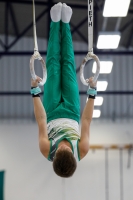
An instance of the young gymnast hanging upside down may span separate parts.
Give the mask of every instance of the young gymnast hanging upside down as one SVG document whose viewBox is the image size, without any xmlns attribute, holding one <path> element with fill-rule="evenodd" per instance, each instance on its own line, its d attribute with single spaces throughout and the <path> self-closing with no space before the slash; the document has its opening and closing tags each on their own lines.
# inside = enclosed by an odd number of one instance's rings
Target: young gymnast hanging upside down
<svg viewBox="0 0 133 200">
<path fill-rule="evenodd" d="M 39 96 L 38 87 L 38 83 L 41 79 L 38 76 L 35 82 L 33 79 L 31 82 L 31 92 L 33 97 L 34 111 L 36 119 L 39 129 L 39 145 L 41 153 L 49 160 L 53 162 L 53 168 L 55 172 L 58 176 L 64 177 L 68 177 L 72 176 L 76 169 L 77 162 L 84 158 L 89 150 L 89 146 L 90 124 L 92 119 L 95 95 L 96 95 L 96 83 L 93 82 L 93 78 L 90 78 L 89 81 L 90 88 L 88 91 L 89 96 L 81 118 L 81 135 L 79 132 L 80 109 L 79 92 L 76 77 L 74 54 L 72 40 L 69 23 L 72 15 L 72 9 L 64 3 L 59 3 L 52 7 L 50 12 L 52 21 L 50 28 L 50 33 L 48 46 L 46 63 L 48 76 L 46 83 L 44 86 L 44 92 L 43 105 Z"/>
</svg>

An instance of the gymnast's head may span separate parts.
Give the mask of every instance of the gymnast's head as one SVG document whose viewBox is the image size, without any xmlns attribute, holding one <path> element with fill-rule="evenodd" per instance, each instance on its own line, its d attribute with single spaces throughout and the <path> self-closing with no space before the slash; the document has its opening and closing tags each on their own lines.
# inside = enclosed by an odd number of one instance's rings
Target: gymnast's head
<svg viewBox="0 0 133 200">
<path fill-rule="evenodd" d="M 53 162 L 53 168 L 55 173 L 59 176 L 65 178 L 71 177 L 74 173 L 75 171 L 77 166 L 76 159 L 75 159 L 72 151 L 71 148 L 65 145 L 61 145 L 57 150 L 55 154 L 55 156 Z"/>
</svg>

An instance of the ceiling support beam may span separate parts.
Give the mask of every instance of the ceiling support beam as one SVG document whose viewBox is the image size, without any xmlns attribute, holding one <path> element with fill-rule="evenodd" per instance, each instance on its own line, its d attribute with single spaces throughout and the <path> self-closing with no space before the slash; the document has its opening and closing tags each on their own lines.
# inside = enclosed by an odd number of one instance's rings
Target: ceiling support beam
<svg viewBox="0 0 133 200">
<path fill-rule="evenodd" d="M 133 39 L 133 27 L 132 25 L 132 29 L 131 29 L 129 37 L 128 37 L 126 46 L 128 49 L 131 45 L 131 43 Z"/>
<path fill-rule="evenodd" d="M 7 51 L 12 48 L 11 47 L 15 45 L 20 38 L 24 36 L 29 29 L 32 28 L 33 24 L 34 23 L 29 24 L 20 34 L 19 32 L 16 17 L 15 19 L 15 14 L 14 12 L 12 3 L 17 4 L 26 4 L 32 5 L 32 1 L 28 0 L 19 0 L 21 1 L 15 0 L 1 0 L 1 2 L 5 2 L 6 9 L 5 10 L 5 45 L 4 42 L 0 41 L 0 45 L 1 45 L 3 49 L 4 47 L 6 52 Z M 48 30 L 48 35 L 49 35 L 50 17 L 50 12 L 49 12 L 51 8 L 56 2 L 52 0 L 51 0 L 44 1 L 35 1 L 37 6 L 38 5 L 48 6 L 44 8 L 47 9 L 37 17 L 36 20 L 37 22 L 47 11 L 48 13 L 48 21 L 47 19 L 48 25 L 47 24 Z M 73 35 L 76 32 L 82 39 L 85 43 L 88 43 L 88 38 L 87 38 L 79 31 L 80 27 L 84 25 L 87 21 L 88 19 L 88 15 L 86 18 L 82 20 L 79 24 L 75 26 L 75 25 L 71 23 L 71 27 L 73 27 L 72 32 Z M 8 31 L 9 25 L 9 10 L 10 12 L 14 29 L 15 32 L 17 37 L 9 44 L 8 38 L 9 30 Z M 72 3 L 71 0 L 68 4 L 73 8 L 87 9 L 88 7 L 86 2 L 86 4 L 81 2 L 80 3 L 76 3 L 76 6 L 73 1 Z M 100 11 L 101 13 L 104 4 L 104 0 L 102 2 L 95 0 L 94 14 L 97 15 L 97 11 Z M 120 30 L 120 32 L 124 31 L 126 29 L 132 24 L 133 20 L 133 18 L 123 26 Z M 94 44 L 96 44 L 97 36 L 98 38 L 98 32 L 96 36 L 96 33 L 97 31 L 94 32 Z M 121 19 L 118 19 L 117 22 L 116 26 L 116 30 L 119 28 Z M 127 48 L 132 40 L 132 37 L 131 35 L 128 39 L 127 46 Z M 121 55 L 125 53 L 121 52 L 120 53 L 116 52 L 112 54 L 119 53 L 117 54 Z M 95 23 L 94 24 L 94 25 L 97 26 L 96 21 L 94 16 Z M 84 55 L 84 52 L 81 52 L 81 55 Z M 133 11 L 133 8 L 130 8 L 129 13 L 132 9 Z M 96 47 L 97 46 L 94 46 L 94 51 Z M 96 28 L 95 26 L 95 30 L 96 30 Z M 103 53 L 106 54 L 106 53 L 107 52 Z M 102 53 L 101 53 L 102 55 L 104 54 Z M 105 24 L 105 26 L 104 29 L 106 26 Z M 126 56 L 128 53 L 127 51 L 127 53 Z"/>
<path fill-rule="evenodd" d="M 80 3 L 78 4 L 79 3 L 74 4 L 76 3 L 70 3 L 72 2 L 68 3 L 70 7 L 71 5 L 72 8 L 83 9 L 87 9 L 87 2 L 86 5 L 84 5 Z M 10 0 L 10 4 L 11 3 L 19 4 L 32 5 L 32 1 L 24 0 L 18 0 L 20 1 L 16 0 Z M 46 5 L 44 6 L 49 6 L 49 1 L 46 2 L 42 1 L 36 1 L 36 5 L 44 5 L 42 6 Z M 9 2 L 9 0 L 0 0 L 0 2 Z M 53 5 L 56 3 L 59 3 L 57 2 L 52 2 L 52 6 Z"/>
<path fill-rule="evenodd" d="M 0 38 L 0 44 L 4 50 L 6 47 L 2 40 Z"/>
<path fill-rule="evenodd" d="M 98 96 L 101 95 L 133 95 L 133 91 L 106 91 L 102 92 L 98 91 Z M 28 92 L 30 91 L 23 91 L 25 92 L 19 91 L 15 92 L 17 91 L 11 91 L 13 92 L 9 91 L 5 91 L 7 92 L 0 92 L 0 95 L 3 96 L 9 96 L 20 95 L 18 96 L 23 95 L 21 96 L 28 95 L 32 95 Z M 82 95 L 86 95 L 86 91 L 79 91 L 79 94 Z M 43 95 L 43 93 L 40 94 Z"/>
<path fill-rule="evenodd" d="M 48 16 L 47 21 L 47 42 L 49 39 L 49 34 L 51 21 L 50 12 L 50 10 L 53 4 L 52 5 L 53 1 L 54 0 L 47 0 L 48 7 L 48 11 L 47 18 Z"/>
<path fill-rule="evenodd" d="M 76 32 L 82 39 L 85 43 L 88 43 L 88 41 L 84 35 L 78 30 Z M 74 28 L 75 28 L 75 25 L 74 24 L 70 22 L 70 26 Z"/>
<path fill-rule="evenodd" d="M 118 17 L 115 28 L 115 31 L 119 31 L 120 27 L 120 26 L 122 19 L 121 17 Z"/>
<path fill-rule="evenodd" d="M 103 19 L 102 30 L 104 33 L 106 30 L 108 19 L 108 17 L 104 17 Z"/>
<path fill-rule="evenodd" d="M 120 32 L 122 32 L 126 30 L 133 22 L 133 18 L 127 22 L 121 29 L 120 27 Z"/>
<path fill-rule="evenodd" d="M 84 18 L 79 24 L 75 26 L 74 24 L 70 22 L 71 27 L 73 27 L 73 28 L 71 31 L 72 36 L 75 32 L 82 38 L 85 43 L 88 43 L 88 40 L 78 29 L 82 26 L 87 22 L 88 22 L 88 16 Z M 88 27 L 88 26 L 87 25 L 87 27 Z"/>
<path fill-rule="evenodd" d="M 33 22 L 32 22 L 20 33 L 14 40 L 7 48 L 7 50 L 8 50 L 16 44 L 18 40 L 24 36 L 29 29 L 33 27 Z M 46 9 L 36 18 L 36 22 L 40 20 L 48 11 L 48 8 Z"/>
<path fill-rule="evenodd" d="M 87 9 L 87 2 L 86 5 L 84 4 L 79 3 L 79 5 L 77 1 L 75 6 L 75 3 L 71 2 L 67 3 L 73 8 L 82 9 Z M 32 1 L 26 0 L 18 0 L 20 1 L 16 0 L 10 0 L 10 3 L 23 4 L 27 5 L 31 5 L 32 3 Z M 101 11 L 103 10 L 104 0 L 103 1 L 103 3 L 99 6 L 93 8 L 97 11 Z M 36 1 L 36 5 L 46 5 L 47 7 L 48 3 L 49 2 L 40 1 Z M 128 10 L 128 14 L 133 14 L 133 7 L 130 7 L 129 12 Z M 9 0 L 0 0 L 0 2 L 5 2 L 3 3 L 8 2 L 9 2 Z M 95 0 L 96 3 L 97 0 Z M 57 1 L 56 3 L 58 3 Z"/>
<path fill-rule="evenodd" d="M 102 92 L 98 91 L 98 95 L 133 95 L 133 91 L 100 91 Z M 82 95 L 86 95 L 86 91 L 79 91 L 79 94 Z"/>
<path fill-rule="evenodd" d="M 15 16 L 14 11 L 12 4 L 9 4 L 10 12 L 13 24 L 13 25 L 15 32 L 16 36 L 20 35 L 19 34 L 19 31 L 17 21 Z"/>
<path fill-rule="evenodd" d="M 73 34 L 75 32 L 82 26 L 87 22 L 88 22 L 88 16 L 86 17 L 76 26 L 74 27 L 76 28 L 72 28 L 74 29 L 70 32 Z M 88 29 L 88 24 L 87 27 Z"/>
<path fill-rule="evenodd" d="M 9 40 L 8 42 L 8 35 L 9 21 L 9 2 L 6 2 L 5 5 L 5 50 L 7 50 Z"/>
<path fill-rule="evenodd" d="M 69 3 L 68 1 L 68 5 L 72 7 L 73 8 L 78 9 L 82 9 L 86 10 L 88 7 L 87 1 L 85 4 L 83 1 L 83 4 L 81 0 L 81 2 L 76 2 L 76 5 L 75 2 L 70 1 Z M 10 0 L 10 3 L 20 4 L 31 5 L 32 5 L 32 1 L 28 0 L 18 0 L 20 1 L 16 0 Z M 44 1 L 46 2 L 42 1 L 36 1 L 36 5 L 39 5 L 48 6 L 49 2 L 47 1 L 48 2 Z M 102 11 L 103 9 L 103 5 L 105 3 L 102 3 L 102 4 L 94 7 L 94 10 L 98 11 Z M 0 0 L 0 2 L 8 2 L 9 0 Z M 55 3 L 55 1 L 51 4 L 54 5 L 56 3 L 60 2 L 58 1 L 56 1 Z M 130 12 L 133 12 L 133 9 L 131 9 Z"/>
<path fill-rule="evenodd" d="M 133 51 L 115 51 L 109 50 L 111 51 L 107 51 L 103 52 L 105 51 L 94 50 L 94 53 L 99 56 L 102 55 L 108 55 L 119 56 L 117 55 L 123 56 L 123 55 L 127 56 L 131 56 L 133 55 Z M 0 56 L 28 56 L 33 54 L 33 52 L 31 51 L 9 51 L 11 52 L 5 51 L 0 51 Z M 74 51 L 74 54 L 77 55 L 81 55 L 86 56 L 87 52 L 88 53 L 87 49 L 86 51 Z M 39 51 L 41 55 L 45 55 L 48 53 L 45 51 Z"/>
</svg>

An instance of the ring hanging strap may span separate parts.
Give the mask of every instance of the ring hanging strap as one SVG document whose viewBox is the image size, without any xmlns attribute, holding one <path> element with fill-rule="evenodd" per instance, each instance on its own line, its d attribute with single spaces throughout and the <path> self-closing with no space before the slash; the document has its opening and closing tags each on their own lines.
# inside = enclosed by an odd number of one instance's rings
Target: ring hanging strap
<svg viewBox="0 0 133 200">
<path fill-rule="evenodd" d="M 33 1 L 33 25 L 34 39 L 34 51 L 38 51 L 37 37 L 36 30 L 36 26 L 35 13 L 35 4 L 34 0 Z"/>
<path fill-rule="evenodd" d="M 84 58 L 80 67 L 80 77 L 81 81 L 83 84 L 88 86 L 88 79 L 85 80 L 84 75 L 84 68 L 86 64 L 89 60 L 93 59 L 95 60 L 97 65 L 97 69 L 93 79 L 94 82 L 96 82 L 98 78 L 100 71 L 100 62 L 98 57 L 94 54 L 93 53 L 93 0 L 88 0 L 88 44 L 89 42 L 88 47 L 88 53 L 85 58 Z"/>
<path fill-rule="evenodd" d="M 35 5 L 34 0 L 33 1 L 33 25 L 34 41 L 34 53 L 31 58 L 30 61 L 30 70 L 31 76 L 33 80 L 36 80 L 36 76 L 34 68 L 34 63 L 35 59 L 39 60 L 41 62 L 43 73 L 43 78 L 41 82 L 38 84 L 41 86 L 43 86 L 45 83 L 47 79 L 47 71 L 45 62 L 38 51 L 37 36 L 36 32 L 36 28 L 35 13 Z"/>
<path fill-rule="evenodd" d="M 88 52 L 93 52 L 93 0 L 88 0 L 88 44 L 89 42 L 88 47 Z"/>
</svg>

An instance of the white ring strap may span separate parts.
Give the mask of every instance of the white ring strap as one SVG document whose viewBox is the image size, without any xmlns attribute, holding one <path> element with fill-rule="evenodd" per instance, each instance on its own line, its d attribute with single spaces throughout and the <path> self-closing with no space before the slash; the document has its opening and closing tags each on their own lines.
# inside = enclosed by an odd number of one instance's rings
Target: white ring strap
<svg viewBox="0 0 133 200">
<path fill-rule="evenodd" d="M 30 70 L 31 76 L 33 80 L 36 80 L 36 76 L 37 77 L 35 73 L 34 67 L 34 63 L 35 59 L 39 60 L 41 62 L 43 73 L 43 78 L 41 82 L 38 84 L 41 86 L 43 86 L 45 83 L 47 79 L 47 71 L 45 62 L 38 51 L 37 36 L 36 32 L 36 28 L 35 13 L 35 5 L 34 0 L 33 1 L 33 24 L 34 40 L 34 53 L 31 58 L 30 61 Z"/>
<path fill-rule="evenodd" d="M 88 52 L 93 52 L 93 0 L 88 0 Z"/>
<path fill-rule="evenodd" d="M 33 25 L 34 39 L 34 51 L 38 51 L 37 37 L 36 30 L 36 25 L 35 12 L 35 4 L 34 0 L 33 1 Z"/>
<path fill-rule="evenodd" d="M 97 65 L 97 69 L 93 79 L 94 83 L 97 81 L 100 71 L 100 62 L 98 58 L 94 53 L 93 55 L 93 0 L 88 0 L 88 53 L 86 57 L 84 58 L 82 63 L 80 67 L 80 77 L 81 81 L 83 84 L 88 86 L 89 85 L 88 80 L 87 78 L 85 81 L 84 74 L 84 68 L 88 61 L 92 59 L 94 59 L 95 60 Z"/>
</svg>

